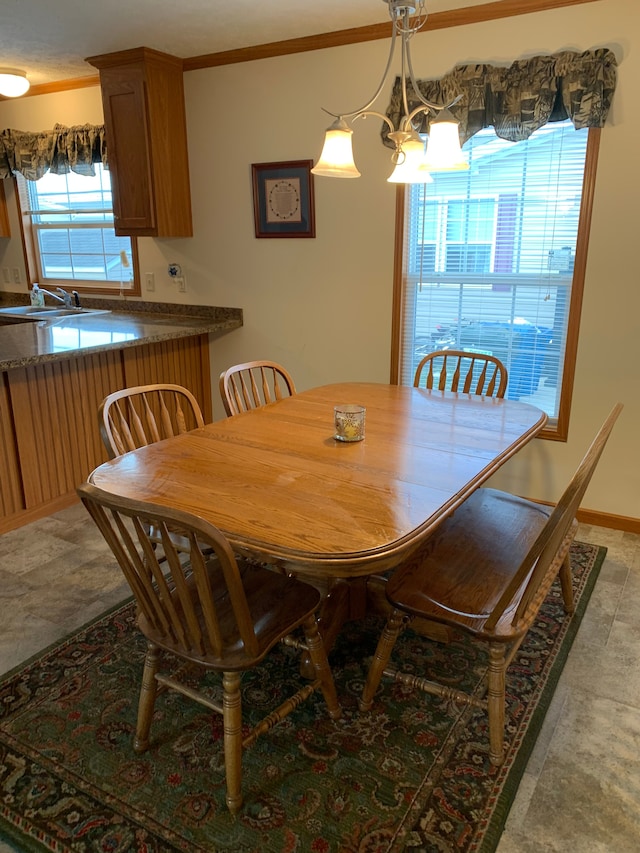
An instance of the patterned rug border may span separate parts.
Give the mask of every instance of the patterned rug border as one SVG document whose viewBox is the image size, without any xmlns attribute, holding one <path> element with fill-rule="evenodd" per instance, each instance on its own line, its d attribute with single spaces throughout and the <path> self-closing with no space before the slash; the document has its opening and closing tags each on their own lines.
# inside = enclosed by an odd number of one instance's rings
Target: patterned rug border
<svg viewBox="0 0 640 853">
<path fill-rule="evenodd" d="M 580 626 L 607 553 L 607 548 L 591 543 L 575 542 L 576 545 L 596 549 L 593 558 L 593 562 L 581 591 L 574 616 L 565 623 L 554 660 L 543 683 L 539 686 L 538 699 L 530 716 L 520 743 L 511 762 L 503 767 L 499 777 L 501 782 L 492 811 L 476 829 L 477 840 L 468 849 L 468 853 L 495 853 L 518 788 L 547 712 L 553 698 L 559 679 Z M 110 619 L 116 614 L 130 606 L 133 598 L 129 597 L 106 611 L 98 617 L 90 620 L 0 676 L 0 686 L 20 672 L 25 672 L 54 653 L 58 653 L 84 632 Z M 38 839 L 23 833 L 0 816 L 0 841 L 19 853 L 41 853 L 45 850 L 63 850 L 55 842 L 53 847 L 44 847 Z M 427 847 L 409 845 L 401 850 L 414 850 L 426 853 Z"/>
<path fill-rule="evenodd" d="M 495 853 L 501 837 L 507 818 L 548 710 L 555 694 L 556 688 L 589 602 L 607 553 L 607 548 L 590 543 L 577 543 L 575 544 L 590 544 L 598 549 L 573 616 L 566 624 L 557 654 L 544 684 L 541 688 L 540 697 L 535 707 L 520 746 L 516 751 L 512 764 L 505 771 L 507 775 L 477 853 Z"/>
</svg>

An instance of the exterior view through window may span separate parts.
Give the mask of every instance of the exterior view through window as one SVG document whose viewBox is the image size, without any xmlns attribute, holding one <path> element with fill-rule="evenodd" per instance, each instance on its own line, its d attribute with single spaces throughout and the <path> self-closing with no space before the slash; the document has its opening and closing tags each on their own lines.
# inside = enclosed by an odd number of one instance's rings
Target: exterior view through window
<svg viewBox="0 0 640 853">
<path fill-rule="evenodd" d="M 481 131 L 466 143 L 470 167 L 468 171 L 433 172 L 431 183 L 408 185 L 405 191 L 405 224 L 400 327 L 399 382 L 411 385 L 419 359 L 432 350 L 455 349 L 493 354 L 506 365 L 509 376 L 506 398 L 533 403 L 546 411 L 552 425 L 559 416 L 576 252 L 578 240 L 589 130 L 576 130 L 570 122 L 546 124 L 527 140 L 514 143 L 498 138 L 492 128 Z"/>
<path fill-rule="evenodd" d="M 109 171 L 95 163 L 95 176 L 80 175 L 73 172 L 58 175 L 48 172 L 37 181 L 27 181 L 19 176 L 19 192 L 26 238 L 30 246 L 32 260 L 31 277 L 43 285 L 73 282 L 74 288 L 101 291 L 120 290 L 133 292 L 135 283 L 133 246 L 130 238 L 115 236 Z"/>
</svg>

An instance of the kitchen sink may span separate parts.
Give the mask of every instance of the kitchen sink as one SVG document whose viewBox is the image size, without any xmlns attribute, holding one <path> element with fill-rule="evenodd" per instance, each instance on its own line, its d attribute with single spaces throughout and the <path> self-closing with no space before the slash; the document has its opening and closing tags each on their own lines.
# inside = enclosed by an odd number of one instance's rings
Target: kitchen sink
<svg viewBox="0 0 640 853">
<path fill-rule="evenodd" d="M 13 317 L 22 317 L 32 319 L 41 319 L 49 317 L 60 317 L 84 315 L 88 314 L 92 315 L 110 313 L 109 309 L 74 308 L 70 308 L 50 306 L 13 306 L 4 308 L 0 308 L 0 316 Z"/>
</svg>

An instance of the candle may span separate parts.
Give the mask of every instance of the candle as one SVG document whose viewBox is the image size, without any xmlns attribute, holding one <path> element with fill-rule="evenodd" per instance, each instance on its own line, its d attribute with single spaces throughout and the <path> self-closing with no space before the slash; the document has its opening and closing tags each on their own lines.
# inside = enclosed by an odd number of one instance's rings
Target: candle
<svg viewBox="0 0 640 853">
<path fill-rule="evenodd" d="M 335 438 L 340 441 L 348 442 L 361 441 L 364 437 L 365 415 L 365 408 L 361 406 L 352 404 L 344 404 L 334 408 Z"/>
</svg>

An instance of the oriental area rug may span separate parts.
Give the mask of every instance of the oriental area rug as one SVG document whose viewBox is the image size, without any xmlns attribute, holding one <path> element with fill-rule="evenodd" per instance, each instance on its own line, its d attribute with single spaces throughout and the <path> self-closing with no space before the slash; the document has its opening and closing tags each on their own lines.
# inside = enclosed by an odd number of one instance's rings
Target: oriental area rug
<svg viewBox="0 0 640 853">
<path fill-rule="evenodd" d="M 135 755 L 132 745 L 145 644 L 135 626 L 134 606 L 126 603 L 10 673 L 0 683 L 0 840 L 14 850 L 111 853 L 392 853 L 416 851 L 494 852 L 526 763 L 588 601 L 606 550 L 577 542 L 571 550 L 577 613 L 565 620 L 559 586 L 554 586 L 510 669 L 507 683 L 506 760 L 498 770 L 489 764 L 487 720 L 481 711 L 455 705 L 383 679 L 371 713 L 359 713 L 357 702 L 382 623 L 378 618 L 347 625 L 330 658 L 345 717 L 330 722 L 319 692 L 243 753 L 243 807 L 235 820 L 226 809 L 221 717 L 175 693 L 165 692 L 157 700 L 148 753 Z M 398 643 L 392 660 L 408 671 L 438 670 L 439 677 L 468 688 L 480 683 L 487 662 L 481 649 L 461 636 L 445 647 L 407 631 Z M 284 660 L 295 651 L 282 647 L 260 669 L 243 677 L 244 716 L 249 722 L 277 706 L 279 696 L 297 676 L 296 661 Z"/>
</svg>

